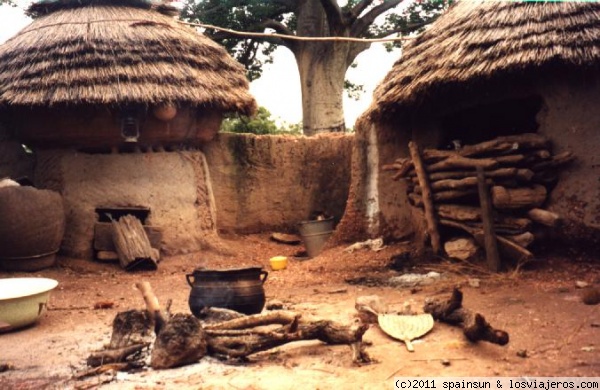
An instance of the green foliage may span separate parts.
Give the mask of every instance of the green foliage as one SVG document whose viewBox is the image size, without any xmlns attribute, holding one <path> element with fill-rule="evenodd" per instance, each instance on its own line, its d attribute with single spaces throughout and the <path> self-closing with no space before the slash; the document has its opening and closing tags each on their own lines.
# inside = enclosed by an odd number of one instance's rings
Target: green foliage
<svg viewBox="0 0 600 390">
<path fill-rule="evenodd" d="M 181 18 L 191 22 L 208 24 L 244 32 L 263 32 L 266 26 L 279 25 L 279 33 L 283 31 L 293 35 L 296 31 L 299 2 L 278 0 L 186 0 Z M 440 15 L 453 0 L 416 0 L 402 12 L 386 12 L 374 21 L 359 37 L 366 38 L 379 38 L 395 34 L 402 35 L 421 29 Z M 246 67 L 248 77 L 251 81 L 260 77 L 265 64 L 273 62 L 272 53 L 281 42 L 274 38 L 260 38 L 245 37 L 208 29 L 205 33 L 213 39 L 221 44 L 241 63 Z M 349 26 L 354 23 L 351 10 L 362 0 L 349 0 L 340 8 L 345 19 L 341 22 Z M 359 18 L 378 10 L 386 0 L 372 0 L 370 4 L 360 13 Z M 346 87 L 350 87 L 349 95 L 354 97 L 360 92 L 353 83 L 347 83 Z M 401 40 L 385 46 L 390 50 L 401 45 Z"/>
<path fill-rule="evenodd" d="M 357 101 L 360 100 L 361 95 L 364 91 L 364 85 L 358 84 L 356 84 L 348 80 L 344 80 L 344 88 L 348 97 Z"/>
<path fill-rule="evenodd" d="M 264 32 L 264 20 L 272 20 L 283 23 L 284 16 L 280 7 L 275 2 L 260 0 L 202 0 L 198 1 L 187 0 L 181 14 L 182 19 L 192 22 L 209 24 L 234 30 L 248 32 Z M 263 65 L 273 62 L 272 54 L 276 46 L 266 41 L 234 36 L 214 30 L 208 30 L 204 33 L 221 44 L 241 63 L 246 67 L 247 74 L 250 81 L 261 77 Z"/>
<path fill-rule="evenodd" d="M 422 32 L 426 26 L 434 21 L 452 4 L 453 0 L 419 0 L 415 1 L 402 12 L 398 13 L 391 13 L 385 16 L 383 23 L 371 25 L 368 35 L 374 37 L 379 36 L 390 35 L 389 32 L 396 32 L 399 36 L 417 32 Z M 386 49 L 389 51 L 402 46 L 402 41 L 394 41 L 385 44 Z"/>
<path fill-rule="evenodd" d="M 297 135 L 302 135 L 302 124 L 286 124 L 282 127 L 279 127 L 272 118 L 270 113 L 265 107 L 259 107 L 258 111 L 255 117 L 250 118 L 246 116 L 235 114 L 226 117 L 223 122 L 221 128 L 221 132 L 244 133 L 248 133 L 260 135 L 276 135 L 280 134 Z"/>
</svg>

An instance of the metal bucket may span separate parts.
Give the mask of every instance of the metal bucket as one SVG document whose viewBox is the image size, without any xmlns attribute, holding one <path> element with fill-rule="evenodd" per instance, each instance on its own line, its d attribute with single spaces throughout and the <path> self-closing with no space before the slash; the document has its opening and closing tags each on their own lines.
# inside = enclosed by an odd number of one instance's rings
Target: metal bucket
<svg viewBox="0 0 600 390">
<path fill-rule="evenodd" d="M 320 254 L 327 241 L 333 232 L 333 217 L 321 220 L 302 221 L 299 225 L 299 232 L 305 247 L 308 256 L 312 258 Z"/>
</svg>

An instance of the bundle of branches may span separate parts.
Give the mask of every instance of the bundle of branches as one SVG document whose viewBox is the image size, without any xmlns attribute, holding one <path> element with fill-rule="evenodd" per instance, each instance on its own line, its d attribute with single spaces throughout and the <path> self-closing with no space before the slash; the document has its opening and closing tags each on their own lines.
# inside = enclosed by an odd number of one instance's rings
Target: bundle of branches
<svg viewBox="0 0 600 390">
<path fill-rule="evenodd" d="M 558 170 L 575 159 L 570 151 L 552 155 L 550 140 L 542 135 L 527 133 L 518 135 L 505 136 L 477 144 L 464 146 L 455 150 L 420 149 L 413 141 L 409 145 L 411 157 L 398 159 L 392 164 L 383 167 L 394 172 L 393 180 L 407 180 L 408 199 L 412 205 L 424 210 L 432 246 L 435 252 L 440 251 L 438 225 L 459 229 L 473 235 L 481 244 L 486 214 L 482 210 L 483 200 L 478 188 L 477 170 L 483 170 L 484 183 L 490 199 L 490 217 L 494 230 L 498 235 L 498 244 L 503 254 L 518 261 L 530 258 L 532 254 L 525 249 L 534 239 L 532 224 L 556 227 L 560 220 L 558 215 L 541 208 L 558 179 Z"/>
<path fill-rule="evenodd" d="M 252 354 L 270 349 L 290 342 L 302 340 L 319 340 L 328 344 L 346 344 L 351 347 L 354 364 L 366 363 L 370 361 L 362 342 L 362 337 L 369 325 L 358 321 L 347 325 L 324 319 L 306 319 L 299 313 L 288 311 L 275 311 L 249 316 L 223 309 L 210 309 L 207 313 L 207 317 L 201 321 L 192 315 L 180 313 L 171 315 L 168 310 L 162 310 L 148 282 L 135 284 L 142 294 L 146 303 L 146 310 L 134 310 L 118 313 L 114 320 L 111 342 L 106 349 L 92 353 L 88 359 L 88 366 L 93 367 L 89 372 L 93 374 L 109 370 L 125 370 L 142 366 L 149 355 L 151 368 L 162 369 L 196 363 L 206 355 L 228 358 L 243 359 Z"/>
</svg>

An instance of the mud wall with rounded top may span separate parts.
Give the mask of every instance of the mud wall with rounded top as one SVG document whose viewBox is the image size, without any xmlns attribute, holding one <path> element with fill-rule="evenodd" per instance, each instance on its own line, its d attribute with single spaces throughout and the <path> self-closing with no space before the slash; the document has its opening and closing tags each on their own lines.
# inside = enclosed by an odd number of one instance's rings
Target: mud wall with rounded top
<svg viewBox="0 0 600 390">
<path fill-rule="evenodd" d="M 259 136 L 248 134 L 219 133 L 217 139 L 203 147 L 208 162 L 217 210 L 217 226 L 220 231 L 227 232 L 249 233 L 280 230 L 294 232 L 299 221 L 307 219 L 315 212 L 324 212 L 339 220 L 344 213 L 350 182 L 350 164 L 353 135 L 343 134 L 328 134 L 311 137 L 271 136 Z"/>
<path fill-rule="evenodd" d="M 62 149 L 36 151 L 35 186 L 56 190 L 63 196 L 66 214 L 66 227 L 60 253 L 73 257 L 90 258 L 94 256 L 93 242 L 95 225 L 99 221 L 98 208 L 147 208 L 151 210 L 145 224 L 162 229 L 161 251 L 166 256 L 223 247 L 217 232 L 250 233 L 280 231 L 295 231 L 298 222 L 307 219 L 315 212 L 323 212 L 339 219 L 344 212 L 350 179 L 350 153 L 353 135 L 325 135 L 313 138 L 298 137 L 221 134 L 216 140 L 208 144 L 203 152 L 196 150 L 174 152 L 91 154 Z"/>
<path fill-rule="evenodd" d="M 161 252 L 168 255 L 192 252 L 207 248 L 215 243 L 216 231 L 213 213 L 202 161 L 203 155 L 199 151 L 181 152 L 109 154 L 89 154 L 66 150 L 38 151 L 35 172 L 36 186 L 55 190 L 63 195 L 66 215 L 66 228 L 61 250 L 63 254 L 74 257 L 93 258 L 93 244 L 95 223 L 99 220 L 96 208 L 122 208 L 143 207 L 151 209 L 145 224 L 160 228 L 162 232 Z"/>
</svg>

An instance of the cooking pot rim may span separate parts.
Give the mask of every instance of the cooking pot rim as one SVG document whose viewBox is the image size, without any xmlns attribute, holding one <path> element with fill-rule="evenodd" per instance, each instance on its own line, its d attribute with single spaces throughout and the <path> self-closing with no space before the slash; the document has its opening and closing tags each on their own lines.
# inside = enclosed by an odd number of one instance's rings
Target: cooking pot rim
<svg viewBox="0 0 600 390">
<path fill-rule="evenodd" d="M 205 268 L 201 267 L 194 269 L 193 273 L 207 273 L 211 272 L 220 273 L 230 272 L 249 271 L 254 271 L 259 272 L 263 271 L 263 267 L 255 266 L 253 267 L 230 268 Z"/>
</svg>

